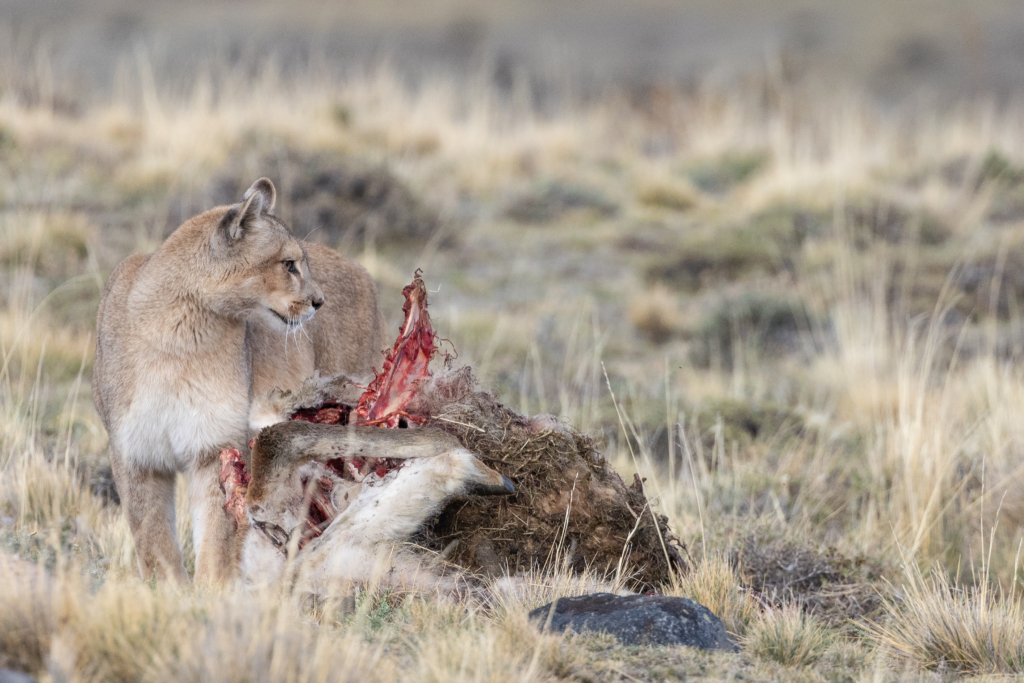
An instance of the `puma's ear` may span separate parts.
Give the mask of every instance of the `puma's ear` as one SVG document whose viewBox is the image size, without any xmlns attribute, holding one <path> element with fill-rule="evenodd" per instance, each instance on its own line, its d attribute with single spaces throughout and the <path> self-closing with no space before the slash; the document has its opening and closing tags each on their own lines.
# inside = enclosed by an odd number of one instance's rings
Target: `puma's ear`
<svg viewBox="0 0 1024 683">
<path fill-rule="evenodd" d="M 233 205 L 220 220 L 216 233 L 220 241 L 228 247 L 243 237 L 254 221 L 262 214 L 268 214 L 273 207 L 276 200 L 276 191 L 270 180 L 266 178 L 260 178 L 244 194 L 241 203 Z"/>
<path fill-rule="evenodd" d="M 265 177 L 261 177 L 251 185 L 249 189 L 243 194 L 243 201 L 248 199 L 255 194 L 262 195 L 262 210 L 269 214 L 272 212 L 276 202 L 276 190 L 271 180 Z"/>
</svg>

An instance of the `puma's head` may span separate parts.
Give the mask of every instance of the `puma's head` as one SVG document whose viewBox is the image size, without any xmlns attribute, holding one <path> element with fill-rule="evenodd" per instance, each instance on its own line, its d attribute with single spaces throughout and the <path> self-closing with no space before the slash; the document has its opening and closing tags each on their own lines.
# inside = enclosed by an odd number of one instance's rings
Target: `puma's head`
<svg viewBox="0 0 1024 683">
<path fill-rule="evenodd" d="M 262 316 L 280 329 L 289 330 L 307 321 L 324 302 L 322 290 L 312 278 L 305 250 L 286 225 L 272 214 L 277 192 L 269 178 L 260 178 L 244 194 L 239 203 L 223 208 L 210 237 L 210 252 L 214 267 L 221 277 L 218 288 L 220 294 L 214 304 L 222 314 L 244 317 Z"/>
</svg>

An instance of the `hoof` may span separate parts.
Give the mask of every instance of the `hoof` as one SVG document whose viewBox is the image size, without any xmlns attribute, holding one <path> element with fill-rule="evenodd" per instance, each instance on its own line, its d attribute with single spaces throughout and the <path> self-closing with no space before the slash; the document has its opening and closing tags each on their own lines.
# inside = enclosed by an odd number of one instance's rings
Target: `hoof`
<svg viewBox="0 0 1024 683">
<path fill-rule="evenodd" d="M 501 483 L 474 483 L 467 487 L 466 495 L 488 496 L 510 495 L 515 493 L 515 488 L 513 483 L 506 476 L 500 475 Z"/>
</svg>

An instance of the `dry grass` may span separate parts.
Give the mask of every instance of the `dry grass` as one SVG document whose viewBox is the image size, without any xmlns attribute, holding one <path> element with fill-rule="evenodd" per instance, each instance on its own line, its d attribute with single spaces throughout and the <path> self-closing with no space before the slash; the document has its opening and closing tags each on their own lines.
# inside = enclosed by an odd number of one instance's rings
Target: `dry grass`
<svg viewBox="0 0 1024 683">
<path fill-rule="evenodd" d="M 0 593 L 0 665 L 84 681 L 227 681 L 238 680 L 295 681 L 507 681 L 545 681 L 568 676 L 584 665 L 580 656 L 558 636 L 540 634 L 519 608 L 487 617 L 463 605 L 357 591 L 355 610 L 340 609 L 344 601 L 327 599 L 316 612 L 308 610 L 308 600 L 278 592 L 260 593 L 239 589 L 212 593 L 184 592 L 127 580 L 109 581 L 97 591 L 80 584 L 76 571 L 48 576 L 33 571 L 9 574 Z M 546 590 L 553 596 L 572 579 L 555 577 Z"/>
<path fill-rule="evenodd" d="M 984 575 L 977 585 L 963 586 L 950 580 L 947 574 L 936 570 L 926 576 L 914 565 L 908 565 L 904 580 L 895 595 L 885 601 L 891 617 L 879 625 L 868 627 L 868 631 L 879 644 L 927 669 L 984 674 L 1019 674 L 1024 672 L 1024 606 L 1015 584 L 1007 594 L 993 587 Z"/>
<path fill-rule="evenodd" d="M 696 563 L 691 572 L 680 578 L 668 593 L 689 598 L 705 606 L 721 619 L 730 633 L 736 636 L 743 636 L 751 623 L 760 617 L 761 606 L 748 587 L 744 587 L 740 575 L 727 559 L 716 553 Z"/>
<path fill-rule="evenodd" d="M 0 560 L 0 568 L 4 573 L 5 580 L 0 583 L 0 667 L 26 671 L 39 671 L 44 668 L 50 655 L 53 636 L 63 625 L 74 611 L 75 606 L 66 593 L 54 589 L 50 579 L 42 568 L 10 557 L 5 557 Z"/>
<path fill-rule="evenodd" d="M 799 606 L 787 606 L 768 611 L 749 628 L 743 642 L 743 647 L 758 656 L 768 658 L 786 666 L 801 667 L 816 663 L 825 653 L 831 644 L 832 634 L 813 617 L 806 615 Z"/>
<path fill-rule="evenodd" d="M 674 296 L 663 287 L 659 286 L 638 296 L 629 305 L 628 312 L 631 323 L 637 331 L 655 344 L 663 344 L 671 339 L 678 331 L 680 324 Z"/>
<path fill-rule="evenodd" d="M 271 67 L 224 69 L 183 95 L 137 63 L 137 86 L 73 115 L 0 91 L 0 550 L 42 564 L 50 582 L 23 574 L 0 585 L 0 665 L 84 680 L 527 680 L 707 677 L 917 680 L 919 668 L 991 672 L 1020 671 L 1023 618 L 1014 585 L 1024 512 L 1020 454 L 1024 452 L 1024 377 L 1019 305 L 1024 301 L 1024 142 L 1021 110 L 966 106 L 941 114 L 894 116 L 853 95 L 835 98 L 769 74 L 734 88 L 662 89 L 647 102 L 613 93 L 586 103 L 558 101 L 542 114 L 483 87 L 462 88 L 439 76 L 411 89 L 387 69 L 337 80 L 312 72 L 282 78 Z M 260 176 L 259 160 L 290 154 L 380 166 L 441 219 L 435 234 L 387 241 L 365 231 L 338 241 L 378 278 L 387 315 L 396 318 L 400 289 L 416 266 L 426 269 L 436 326 L 489 388 L 521 412 L 557 412 L 604 439 L 604 452 L 628 481 L 639 472 L 648 497 L 693 550 L 693 571 L 665 590 L 707 603 L 748 646 L 741 656 L 628 649 L 602 640 L 540 636 L 523 614 L 556 596 L 619 586 L 548 569 L 492 586 L 498 609 L 364 597 L 353 614 L 313 615 L 296 596 L 177 592 L 137 584 L 130 535 L 121 511 L 92 489 L 101 474 L 106 439 L 88 395 L 93 321 L 102 281 L 121 257 L 158 245 L 180 207 L 225 200 L 215 182 L 222 171 Z M 803 599 L 830 623 L 854 587 L 880 586 L 884 605 L 863 638 L 832 643 L 820 623 L 781 603 Z M 900 545 L 914 558 L 903 580 L 861 581 L 860 567 L 897 565 Z M 746 541 L 766 527 L 787 543 L 764 546 L 765 567 L 742 566 Z M 298 195 L 282 192 L 282 213 L 317 215 Z M 984 581 L 970 574 L 971 559 L 985 555 Z M 779 589 L 762 595 L 754 573 Z M 187 540 L 189 516 L 179 513 L 179 533 Z M 892 652 L 911 668 L 891 669 Z"/>
</svg>

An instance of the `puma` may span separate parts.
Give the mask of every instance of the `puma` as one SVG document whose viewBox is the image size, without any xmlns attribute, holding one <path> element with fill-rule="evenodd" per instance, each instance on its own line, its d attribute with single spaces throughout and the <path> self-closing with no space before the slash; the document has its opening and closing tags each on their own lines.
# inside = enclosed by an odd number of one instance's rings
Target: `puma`
<svg viewBox="0 0 1024 683">
<path fill-rule="evenodd" d="M 183 223 L 153 254 L 129 256 L 116 268 L 107 282 L 99 309 L 93 383 L 94 402 L 109 435 L 111 463 L 117 487 L 133 535 L 141 574 L 183 583 L 188 579 L 175 533 L 174 484 L 177 471 L 188 474 L 197 581 L 216 583 L 229 579 L 237 565 L 233 554 L 235 528 L 222 510 L 224 499 L 218 480 L 220 449 L 231 446 L 247 453 L 247 443 L 260 428 L 284 418 L 273 409 L 272 389 L 297 390 L 309 376 L 341 374 L 362 381 L 372 378 L 373 367 L 381 358 L 385 331 L 375 286 L 365 269 L 328 248 L 294 238 L 286 225 L 272 214 L 277 194 L 271 181 L 261 177 L 247 190 L 239 203 L 213 208 Z"/>
</svg>

